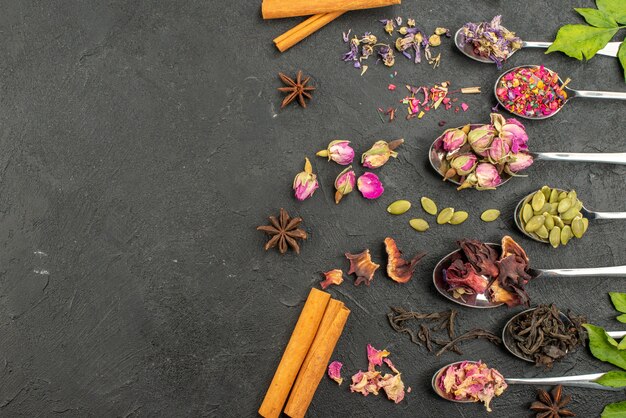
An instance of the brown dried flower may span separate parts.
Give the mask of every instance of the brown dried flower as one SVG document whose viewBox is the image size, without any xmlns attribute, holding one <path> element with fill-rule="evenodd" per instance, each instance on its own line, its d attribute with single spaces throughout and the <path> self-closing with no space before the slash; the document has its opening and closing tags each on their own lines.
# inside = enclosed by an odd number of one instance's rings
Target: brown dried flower
<svg viewBox="0 0 626 418">
<path fill-rule="evenodd" d="M 354 273 L 357 277 L 355 283 L 358 287 L 362 282 L 369 286 L 373 278 L 375 272 L 381 265 L 372 262 L 369 249 L 365 249 L 362 253 L 356 254 L 345 253 L 346 258 L 350 261 L 350 267 L 348 274 Z"/>
<path fill-rule="evenodd" d="M 425 255 L 423 252 L 419 253 L 408 262 L 402 258 L 402 253 L 398 250 L 396 242 L 393 238 L 387 237 L 384 241 L 386 251 L 388 255 L 387 273 L 391 279 L 399 283 L 405 283 L 410 280 L 416 267 L 419 262 Z"/>
</svg>

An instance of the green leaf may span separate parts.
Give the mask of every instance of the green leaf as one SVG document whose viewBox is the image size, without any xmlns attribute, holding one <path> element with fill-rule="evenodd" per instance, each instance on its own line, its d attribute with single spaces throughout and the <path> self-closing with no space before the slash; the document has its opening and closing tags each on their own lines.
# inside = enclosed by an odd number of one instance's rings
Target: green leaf
<svg viewBox="0 0 626 418">
<path fill-rule="evenodd" d="M 626 401 L 619 402 L 610 404 L 605 407 L 602 413 L 601 418 L 626 418 Z"/>
<path fill-rule="evenodd" d="M 616 318 L 619 322 L 626 323 L 626 314 L 623 314 L 616 317 Z"/>
<path fill-rule="evenodd" d="M 617 347 L 619 350 L 623 350 L 626 349 L 626 337 L 624 338 L 622 338 L 622 339 L 618 345 Z"/>
<path fill-rule="evenodd" d="M 600 10 L 591 8 L 575 8 L 574 10 L 584 17 L 588 24 L 596 27 L 603 28 L 614 28 L 619 27 L 617 23 L 611 16 Z"/>
<path fill-rule="evenodd" d="M 626 24 L 626 2 L 623 0 L 596 0 L 596 4 L 599 9 L 612 17 L 616 21 L 622 24 Z"/>
<path fill-rule="evenodd" d="M 626 370 L 626 351 L 618 350 L 616 341 L 608 336 L 603 328 L 588 324 L 584 324 L 589 336 L 589 346 L 592 353 L 597 359 L 610 363 L 625 370 Z"/>
<path fill-rule="evenodd" d="M 575 58 L 579 60 L 592 58 L 598 50 L 602 49 L 611 39 L 619 29 L 615 28 L 597 28 L 585 25 L 563 25 L 558 32 L 555 40 L 545 53 L 560 51 L 571 57 Z"/>
<path fill-rule="evenodd" d="M 624 78 L 626 82 L 626 37 L 623 42 L 622 42 L 618 51 L 618 57 L 623 68 L 624 72 Z M 617 318 L 622 322 L 626 322 L 626 320 L 623 321 L 619 319 L 621 316 Z"/>
<path fill-rule="evenodd" d="M 609 295 L 614 306 L 616 310 L 622 313 L 626 313 L 626 293 L 613 292 L 609 292 Z"/>
<path fill-rule="evenodd" d="M 612 387 L 617 388 L 626 386 L 626 371 L 610 371 L 605 374 L 595 381 L 604 386 Z"/>
</svg>

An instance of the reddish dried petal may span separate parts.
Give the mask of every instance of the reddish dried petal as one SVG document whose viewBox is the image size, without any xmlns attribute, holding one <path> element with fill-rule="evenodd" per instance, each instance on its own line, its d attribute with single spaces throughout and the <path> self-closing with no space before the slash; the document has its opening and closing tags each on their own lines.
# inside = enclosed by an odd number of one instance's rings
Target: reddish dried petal
<svg viewBox="0 0 626 418">
<path fill-rule="evenodd" d="M 336 285 L 340 285 L 343 281 L 343 274 L 342 270 L 338 269 L 334 269 L 323 273 L 325 279 L 320 284 L 323 290 L 328 287 L 332 284 Z"/>
<path fill-rule="evenodd" d="M 355 254 L 345 253 L 346 258 L 350 261 L 350 267 L 348 274 L 354 274 L 358 277 L 355 282 L 357 286 L 364 282 L 368 286 L 373 279 L 374 273 L 381 265 L 372 262 L 369 250 L 369 248 L 359 254 Z"/>
<path fill-rule="evenodd" d="M 391 279 L 399 283 L 405 283 L 410 280 L 419 261 L 425 256 L 425 253 L 419 253 L 412 259 L 408 262 L 402 258 L 402 253 L 398 250 L 396 242 L 393 238 L 388 237 L 384 240 L 386 251 L 388 255 L 387 273 Z"/>
</svg>

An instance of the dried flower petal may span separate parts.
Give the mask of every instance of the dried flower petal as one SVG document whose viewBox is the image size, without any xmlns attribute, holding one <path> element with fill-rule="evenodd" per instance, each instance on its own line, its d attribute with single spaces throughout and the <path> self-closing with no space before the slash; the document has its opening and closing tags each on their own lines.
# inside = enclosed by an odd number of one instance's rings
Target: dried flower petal
<svg viewBox="0 0 626 418">
<path fill-rule="evenodd" d="M 342 384 L 343 380 L 341 376 L 341 369 L 343 365 L 340 361 L 334 361 L 328 365 L 328 376 L 335 381 L 340 385 Z"/>
<path fill-rule="evenodd" d="M 394 375 L 390 374 L 385 374 L 381 380 L 380 385 L 385 392 L 388 399 L 394 401 L 395 404 L 399 403 L 403 400 L 405 395 L 404 384 L 401 378 L 401 374 L 399 373 Z"/>
<path fill-rule="evenodd" d="M 348 274 L 354 274 L 358 277 L 355 282 L 357 286 L 364 282 L 368 287 L 373 279 L 375 271 L 381 266 L 373 262 L 372 262 L 369 249 L 367 249 L 359 254 L 355 254 L 345 253 L 346 258 L 350 261 L 350 267 Z"/>
<path fill-rule="evenodd" d="M 411 278 L 418 263 L 425 255 L 425 253 L 419 253 L 408 262 L 402 258 L 402 253 L 398 250 L 396 242 L 393 238 L 387 237 L 384 241 L 386 251 L 388 255 L 387 273 L 391 279 L 399 283 L 407 283 Z"/>
<path fill-rule="evenodd" d="M 438 388 L 452 399 L 461 400 L 482 401 L 485 405 L 487 411 L 491 412 L 490 403 L 493 397 L 501 395 L 508 386 L 503 376 L 496 369 L 488 368 L 484 363 L 480 362 L 462 362 L 448 366 L 439 377 L 436 383 Z"/>
<path fill-rule="evenodd" d="M 358 190 L 360 191 L 364 198 L 369 199 L 375 199 L 379 197 L 383 194 L 384 188 L 377 175 L 373 173 L 367 172 L 358 178 L 357 183 Z"/>
<path fill-rule="evenodd" d="M 320 284 L 322 289 L 326 289 L 331 285 L 340 285 L 343 281 L 343 274 L 342 270 L 338 269 L 334 269 L 323 273 L 325 279 Z"/>
<path fill-rule="evenodd" d="M 372 345 L 368 344 L 367 347 L 367 354 L 369 366 L 368 369 L 372 370 L 374 366 L 382 366 L 384 358 L 391 354 L 386 350 L 379 350 L 375 349 Z"/>
<path fill-rule="evenodd" d="M 498 256 L 497 252 L 490 246 L 477 240 L 464 239 L 457 241 L 457 243 L 463 252 L 468 261 L 472 264 L 478 274 L 493 278 L 497 276 L 499 272 L 496 263 Z"/>
<path fill-rule="evenodd" d="M 469 294 L 481 294 L 486 291 L 489 284 L 488 280 L 476 273 L 475 269 L 471 263 L 464 263 L 461 259 L 457 259 L 445 270 L 444 274 L 445 281 L 449 287 L 447 289 L 456 295 Z"/>
</svg>

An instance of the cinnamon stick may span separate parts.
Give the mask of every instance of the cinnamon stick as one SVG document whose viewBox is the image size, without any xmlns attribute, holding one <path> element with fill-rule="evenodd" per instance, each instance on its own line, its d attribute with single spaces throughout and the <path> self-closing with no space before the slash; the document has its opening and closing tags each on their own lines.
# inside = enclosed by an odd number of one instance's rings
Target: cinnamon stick
<svg viewBox="0 0 626 418">
<path fill-rule="evenodd" d="M 355 10 L 382 7 L 401 3 L 401 0 L 320 0 L 313 1 L 308 0 L 263 0 L 262 5 L 262 15 L 263 19 L 270 19 L 301 16 L 306 16 L 324 13 L 335 12 L 349 10 Z"/>
<path fill-rule="evenodd" d="M 331 300 L 321 323 L 330 322 L 329 326 L 324 328 L 320 327 L 313 343 L 299 373 L 284 411 L 286 415 L 292 418 L 303 418 L 314 396 L 316 390 L 325 372 L 329 361 L 338 340 L 342 332 L 350 312 L 342 303 L 335 300 Z"/>
<path fill-rule="evenodd" d="M 344 11 L 338 11 L 329 13 L 319 14 L 312 16 L 308 19 L 302 22 L 293 28 L 274 39 L 274 42 L 279 51 L 283 52 L 290 48 L 308 36 L 321 28 L 346 12 Z"/>
<path fill-rule="evenodd" d="M 278 418 L 293 384 L 304 360 L 311 347 L 313 341 L 326 310 L 331 294 L 313 288 L 309 294 L 274 376 L 258 413 L 265 418 Z"/>
</svg>

